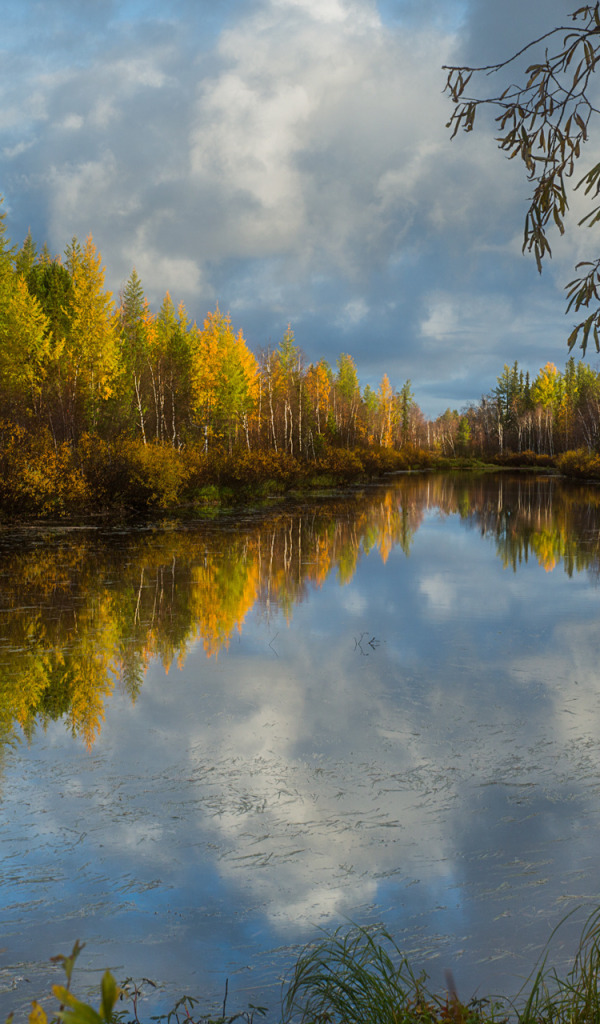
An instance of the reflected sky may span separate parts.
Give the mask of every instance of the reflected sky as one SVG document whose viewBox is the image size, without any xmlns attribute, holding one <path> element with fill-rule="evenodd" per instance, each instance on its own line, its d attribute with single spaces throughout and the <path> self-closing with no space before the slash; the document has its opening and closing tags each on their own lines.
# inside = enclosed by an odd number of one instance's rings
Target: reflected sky
<svg viewBox="0 0 600 1024">
<path fill-rule="evenodd" d="M 325 578 L 307 582 L 294 608 L 255 602 L 216 657 L 207 657 L 205 639 L 198 635 L 166 672 L 158 656 L 150 658 L 136 699 L 116 681 L 101 730 L 90 750 L 58 718 L 33 731 L 30 740 L 4 750 L 2 769 L 0 1009 L 25 1007 L 55 975 L 46 966 L 50 955 L 68 952 L 76 938 L 86 942 L 78 982 L 80 993 L 110 967 L 119 978 L 148 976 L 166 987 L 147 1005 L 162 1010 L 185 990 L 219 1004 L 229 977 L 231 1010 L 259 1001 L 278 1009 L 279 981 L 302 943 L 345 921 L 386 925 L 415 964 L 441 985 L 444 968 L 452 969 L 461 995 L 516 992 L 556 923 L 577 904 L 593 905 L 600 890 L 600 800 L 599 593 L 592 568 L 569 574 L 562 563 L 531 557 L 514 569 L 502 559 L 497 534 L 476 502 L 437 503 L 423 498 L 410 544 L 358 549 L 352 575 L 334 562 Z M 558 935 L 556 956 L 569 955 L 584 912 Z M 498 483 L 485 483 L 487 504 L 498 503 Z M 409 504 L 398 483 L 397 505 Z"/>
</svg>

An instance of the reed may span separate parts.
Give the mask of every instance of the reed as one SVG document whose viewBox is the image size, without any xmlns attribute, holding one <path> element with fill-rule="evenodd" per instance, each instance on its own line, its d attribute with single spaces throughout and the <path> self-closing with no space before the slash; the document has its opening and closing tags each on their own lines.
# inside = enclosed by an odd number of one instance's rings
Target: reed
<svg viewBox="0 0 600 1024">
<path fill-rule="evenodd" d="M 551 943 L 566 918 L 553 931 L 538 964 L 515 999 L 474 999 L 467 1003 L 459 1001 L 451 976 L 447 973 L 447 991 L 442 994 L 432 992 L 425 971 L 416 974 L 392 937 L 384 930 L 373 931 L 362 928 L 339 930 L 305 949 L 298 960 L 283 999 L 282 1024 L 452 1024 L 499 1024 L 504 1021 L 519 1024 L 600 1024 L 600 910 L 598 906 L 585 923 L 571 968 L 564 976 L 548 964 Z"/>
<path fill-rule="evenodd" d="M 389 933 L 381 929 L 352 928 L 338 931 L 305 949 L 296 963 L 293 975 L 282 1000 L 282 1024 L 438 1024 L 480 1024 L 507 1019 L 507 1015 L 497 1011 L 503 1007 L 484 999 L 464 1004 L 458 999 L 451 976 L 447 977 L 448 991 L 442 995 L 432 992 L 426 971 L 415 972 Z"/>
<path fill-rule="evenodd" d="M 541 959 L 515 999 L 473 999 L 466 1004 L 459 999 L 450 972 L 446 977 L 446 992 L 432 992 L 426 971 L 416 973 L 387 930 L 356 927 L 340 929 L 307 946 L 297 958 L 290 980 L 284 986 L 279 1020 L 284 1024 L 600 1024 L 600 906 L 593 911 L 585 923 L 571 968 L 564 976 L 548 965 L 551 942 L 566 918 L 552 932 Z M 67 986 L 54 986 L 54 996 L 62 1005 L 49 1017 L 38 1003 L 34 1003 L 29 1024 L 144 1024 L 149 1021 L 171 1024 L 252 1024 L 267 1013 L 264 1007 L 252 1007 L 232 1015 L 227 1012 L 227 989 L 221 1013 L 208 1014 L 198 1011 L 199 1000 L 183 995 L 170 1012 L 161 1016 L 140 1016 L 140 990 L 130 979 L 119 988 L 108 971 L 102 979 L 98 1011 L 77 999 L 71 992 L 72 969 L 82 947 L 76 943 L 70 956 L 54 958 L 64 964 Z"/>
</svg>

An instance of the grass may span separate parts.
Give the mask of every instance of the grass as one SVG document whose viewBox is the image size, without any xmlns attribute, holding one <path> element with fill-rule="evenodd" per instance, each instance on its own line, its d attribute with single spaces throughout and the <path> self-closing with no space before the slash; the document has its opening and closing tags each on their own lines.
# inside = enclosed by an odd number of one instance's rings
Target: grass
<svg viewBox="0 0 600 1024">
<path fill-rule="evenodd" d="M 473 1024 L 492 1019 L 493 1009 L 482 1001 L 465 1006 L 460 1003 L 451 983 L 448 992 L 441 996 L 431 993 L 426 972 L 416 974 L 389 934 L 384 931 L 373 933 L 365 929 L 354 929 L 346 932 L 339 931 L 301 953 L 283 1000 L 282 1021 L 286 1024 L 384 1024 L 427 1024 L 457 1021 Z"/>
<path fill-rule="evenodd" d="M 572 966 L 564 977 L 548 966 L 549 946 L 559 927 L 552 933 L 540 962 L 515 1000 L 474 999 L 465 1004 L 459 1000 L 450 972 L 446 976 L 447 990 L 441 994 L 431 991 L 426 972 L 416 973 L 387 930 L 355 927 L 340 929 L 305 948 L 296 962 L 291 978 L 283 987 L 280 1024 L 506 1024 L 600 1024 L 600 906 L 587 919 Z M 129 979 L 119 990 L 108 971 L 102 979 L 98 1011 L 77 999 L 70 991 L 74 962 L 83 947 L 77 942 L 70 957 L 58 956 L 66 975 L 66 986 L 54 986 L 54 995 L 62 1004 L 50 1019 L 38 1004 L 34 1004 L 29 1024 L 145 1024 L 145 1020 L 170 1024 L 252 1024 L 266 1013 L 265 1008 L 252 1006 L 240 1013 L 227 1015 L 227 988 L 221 1013 L 216 1016 L 197 1013 L 198 1000 L 183 995 L 170 1012 L 159 1017 L 139 1017 L 140 989 Z"/>
</svg>

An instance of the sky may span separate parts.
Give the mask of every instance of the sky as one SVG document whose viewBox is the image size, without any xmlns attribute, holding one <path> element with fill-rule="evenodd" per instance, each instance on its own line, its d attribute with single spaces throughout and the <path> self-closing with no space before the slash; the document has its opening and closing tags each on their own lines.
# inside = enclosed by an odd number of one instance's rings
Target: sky
<svg viewBox="0 0 600 1024">
<path fill-rule="evenodd" d="M 529 188 L 521 168 L 498 153 L 491 121 L 451 141 L 446 124 L 451 112 L 442 64 L 500 61 L 542 31 L 566 22 L 572 0 L 309 0 L 46 0 L 4 0 L 0 58 L 0 184 L 10 239 L 19 246 L 30 228 L 35 242 L 61 254 L 72 238 L 92 236 L 106 268 L 106 282 L 116 299 L 135 266 L 152 308 L 158 308 L 167 289 L 198 323 L 219 303 L 255 353 L 279 344 L 289 322 L 308 363 L 324 357 L 334 368 L 342 351 L 353 356 L 361 385 L 377 386 L 385 372 L 397 390 L 409 379 L 417 402 L 428 417 L 475 402 L 494 385 L 506 362 L 535 373 L 549 360 L 563 369 L 573 320 L 565 315 L 564 287 L 577 260 L 594 257 L 592 233 L 572 230 L 553 247 L 553 259 L 540 278 L 532 258 L 521 253 L 523 222 Z"/>
</svg>

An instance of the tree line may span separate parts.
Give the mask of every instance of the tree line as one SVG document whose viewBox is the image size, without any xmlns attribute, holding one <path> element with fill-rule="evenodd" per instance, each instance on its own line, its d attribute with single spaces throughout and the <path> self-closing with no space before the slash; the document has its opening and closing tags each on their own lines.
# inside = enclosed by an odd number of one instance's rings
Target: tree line
<svg viewBox="0 0 600 1024">
<path fill-rule="evenodd" d="M 0 219 L 0 416 L 28 430 L 48 429 L 55 444 L 78 442 L 83 435 L 93 433 L 109 439 L 121 434 L 178 448 L 192 442 L 207 451 L 216 447 L 225 451 L 267 449 L 307 458 L 318 457 L 325 443 L 349 448 L 363 444 L 390 447 L 416 440 L 422 416 L 407 381 L 399 392 L 394 391 L 385 373 L 377 390 L 361 389 L 353 357 L 342 352 L 334 370 L 324 359 L 308 365 L 289 325 L 277 347 L 266 346 L 257 356 L 249 348 L 241 330 L 235 333 L 229 316 L 218 308 L 208 313 L 201 327 L 191 321 L 182 302 L 177 307 L 167 291 L 158 312 L 151 310 L 135 268 L 116 303 L 105 287 L 105 270 L 91 236 L 82 244 L 74 237 L 63 256 L 52 256 L 46 247 L 39 252 L 30 234 L 17 252 L 9 243 L 3 213 Z"/>
<path fill-rule="evenodd" d="M 448 410 L 433 424 L 433 443 L 446 454 L 502 455 L 508 452 L 517 453 L 530 452 L 551 457 L 578 449 L 596 453 L 600 445 L 600 373 L 583 360 L 577 361 L 570 356 L 563 372 L 549 361 L 533 379 L 516 362 L 511 366 L 506 364 L 490 392 L 460 412 Z"/>
<path fill-rule="evenodd" d="M 31 435 L 46 435 L 51 448 L 82 446 L 90 436 L 124 446 L 127 442 L 179 451 L 192 448 L 202 453 L 266 452 L 308 462 L 336 449 L 417 450 L 443 456 L 467 455 L 493 457 L 512 451 L 551 456 L 580 447 L 595 452 L 600 445 L 600 375 L 589 364 L 569 358 L 563 373 L 550 362 L 533 379 L 515 363 L 503 369 L 490 393 L 461 411 L 450 409 L 433 420 L 427 420 L 416 402 L 409 379 L 396 391 L 385 373 L 377 389 L 361 387 L 352 355 L 341 353 L 334 369 L 324 359 L 308 363 L 289 325 L 278 345 L 252 353 L 241 330 L 235 332 L 229 315 L 217 308 L 207 314 L 202 326 L 191 320 L 182 302 L 177 307 L 167 291 L 158 310 L 152 310 L 134 268 L 116 303 L 105 285 L 105 271 L 91 235 L 83 244 L 74 237 L 62 256 L 52 255 L 45 245 L 40 251 L 29 234 L 18 251 L 7 237 L 5 214 L 0 210 L 0 434 L 5 438 L 7 423 Z"/>
</svg>

